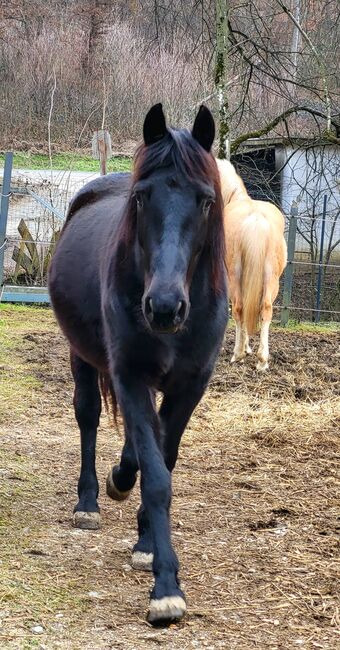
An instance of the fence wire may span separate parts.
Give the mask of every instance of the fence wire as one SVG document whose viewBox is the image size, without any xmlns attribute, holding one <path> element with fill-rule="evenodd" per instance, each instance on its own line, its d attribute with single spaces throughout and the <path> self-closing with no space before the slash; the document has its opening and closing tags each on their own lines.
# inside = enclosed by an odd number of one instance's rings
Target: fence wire
<svg viewBox="0 0 340 650">
<path fill-rule="evenodd" d="M 55 172 L 29 172 L 23 176 L 13 171 L 9 196 L 9 206 L 6 231 L 3 277 L 4 283 L 16 286 L 46 286 L 48 265 L 65 218 L 68 205 L 73 195 L 94 175 L 90 174 Z"/>
</svg>

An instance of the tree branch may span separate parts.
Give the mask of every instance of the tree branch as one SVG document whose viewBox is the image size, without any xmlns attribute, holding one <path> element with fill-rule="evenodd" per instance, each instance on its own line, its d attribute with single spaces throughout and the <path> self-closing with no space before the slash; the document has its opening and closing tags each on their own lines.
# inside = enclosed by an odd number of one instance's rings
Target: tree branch
<svg viewBox="0 0 340 650">
<path fill-rule="evenodd" d="M 231 145 L 231 153 L 235 153 L 242 143 L 252 138 L 258 138 L 268 133 L 280 123 L 286 119 L 289 115 L 301 112 L 306 112 L 314 116 L 320 117 L 328 121 L 328 115 L 316 109 L 314 109 L 304 106 L 294 106 L 287 109 L 263 127 L 258 129 L 255 131 L 251 131 L 236 138 Z M 324 139 L 335 144 L 340 144 L 340 139 L 332 134 L 328 130 L 323 135 Z M 336 129 L 340 126 L 330 116 L 330 122 Z"/>
<path fill-rule="evenodd" d="M 292 21 L 302 36 L 309 46 L 313 53 L 318 64 L 321 73 L 324 90 L 327 118 L 327 132 L 330 132 L 331 124 L 331 104 L 326 77 L 326 72 L 324 63 L 319 53 L 308 35 L 302 27 L 300 23 L 291 12 L 287 6 L 280 0 L 276 0 L 282 9 L 289 17 Z"/>
</svg>

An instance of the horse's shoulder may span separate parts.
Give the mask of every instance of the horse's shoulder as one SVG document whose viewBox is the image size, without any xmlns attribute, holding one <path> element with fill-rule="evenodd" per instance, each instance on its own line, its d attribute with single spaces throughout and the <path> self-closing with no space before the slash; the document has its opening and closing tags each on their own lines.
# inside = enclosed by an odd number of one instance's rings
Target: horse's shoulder
<svg viewBox="0 0 340 650">
<path fill-rule="evenodd" d="M 102 198 L 127 196 L 129 192 L 131 183 L 131 172 L 123 172 L 121 173 L 113 173 L 94 179 L 87 183 L 78 191 L 70 202 L 66 218 L 68 222 L 78 210 L 84 206 L 97 201 Z"/>
</svg>

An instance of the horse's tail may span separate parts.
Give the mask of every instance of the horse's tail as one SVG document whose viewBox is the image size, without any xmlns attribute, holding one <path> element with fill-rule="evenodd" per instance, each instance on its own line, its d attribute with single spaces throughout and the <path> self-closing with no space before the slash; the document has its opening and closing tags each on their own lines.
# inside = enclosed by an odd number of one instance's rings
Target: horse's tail
<svg viewBox="0 0 340 650">
<path fill-rule="evenodd" d="M 260 313 L 265 281 L 265 271 L 266 253 L 269 230 L 269 225 L 264 218 L 256 214 L 252 214 L 247 218 L 242 227 L 241 240 L 242 277 L 241 282 L 243 317 L 243 321 L 249 334 L 253 334 L 256 330 L 260 319 Z"/>
<path fill-rule="evenodd" d="M 110 407 L 109 402 L 110 402 L 112 409 L 114 420 L 117 426 L 118 405 L 116 396 L 110 375 L 106 372 L 99 372 L 99 385 L 100 389 L 105 405 L 107 411 L 110 412 Z"/>
</svg>

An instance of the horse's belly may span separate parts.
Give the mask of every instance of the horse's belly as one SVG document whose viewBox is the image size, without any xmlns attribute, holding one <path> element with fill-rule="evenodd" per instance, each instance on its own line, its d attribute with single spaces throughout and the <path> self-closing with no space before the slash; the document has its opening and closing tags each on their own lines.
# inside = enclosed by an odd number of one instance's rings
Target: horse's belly
<svg viewBox="0 0 340 650">
<path fill-rule="evenodd" d="M 76 242 L 67 229 L 57 248 L 51 264 L 49 276 L 49 290 L 52 304 L 59 323 L 73 350 L 83 359 L 100 370 L 104 370 L 106 365 L 106 357 L 103 338 L 100 296 L 99 264 L 94 262 L 94 254 L 89 242 L 78 236 Z"/>
</svg>

